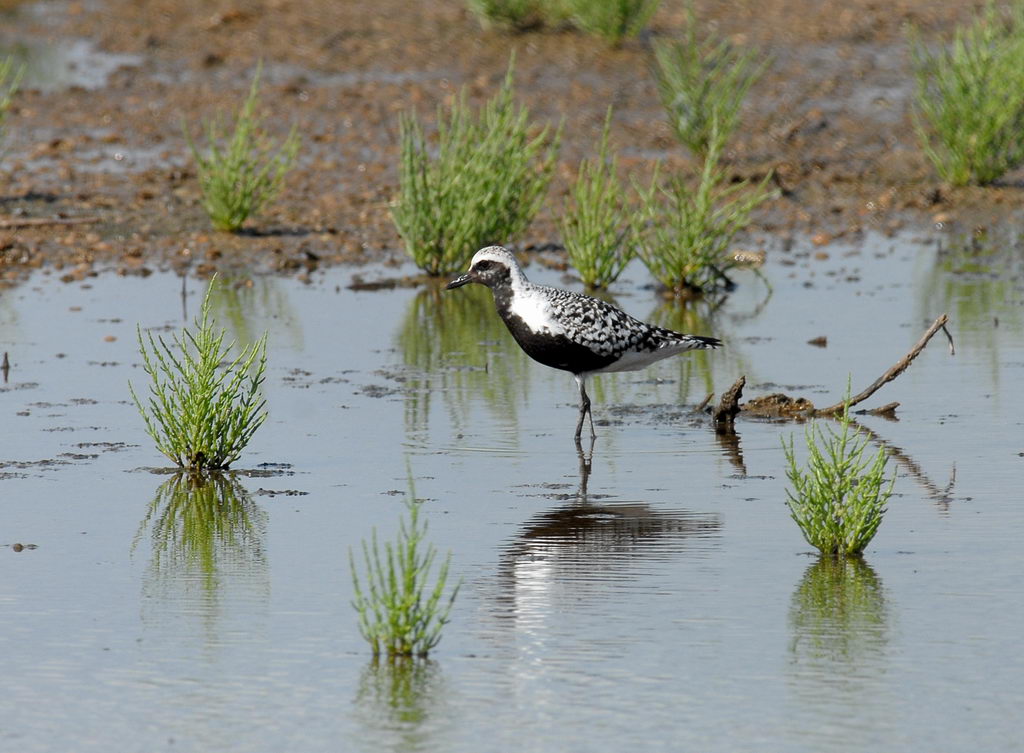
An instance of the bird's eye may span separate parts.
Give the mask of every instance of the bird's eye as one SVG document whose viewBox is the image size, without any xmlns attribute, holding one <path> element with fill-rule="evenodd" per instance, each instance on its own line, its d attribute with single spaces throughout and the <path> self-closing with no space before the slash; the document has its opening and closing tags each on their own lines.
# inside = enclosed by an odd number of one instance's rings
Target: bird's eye
<svg viewBox="0 0 1024 753">
<path fill-rule="evenodd" d="M 486 271 L 490 269 L 494 266 L 493 262 L 489 260 L 480 260 L 475 266 L 475 271 Z"/>
</svg>

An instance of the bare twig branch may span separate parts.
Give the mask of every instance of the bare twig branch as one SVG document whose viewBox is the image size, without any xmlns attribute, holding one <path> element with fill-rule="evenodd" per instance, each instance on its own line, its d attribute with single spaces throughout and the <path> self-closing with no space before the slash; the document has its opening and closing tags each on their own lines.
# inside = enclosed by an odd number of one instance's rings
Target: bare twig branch
<svg viewBox="0 0 1024 753">
<path fill-rule="evenodd" d="M 952 338 L 945 326 L 949 317 L 944 313 L 936 319 L 920 339 L 908 353 L 867 388 L 849 400 L 847 405 L 852 406 L 865 400 L 872 395 L 885 384 L 897 378 L 921 352 L 935 333 L 942 328 L 950 343 L 951 355 L 954 351 Z M 818 416 L 834 415 L 843 411 L 847 401 L 843 401 L 813 413 Z"/>
</svg>

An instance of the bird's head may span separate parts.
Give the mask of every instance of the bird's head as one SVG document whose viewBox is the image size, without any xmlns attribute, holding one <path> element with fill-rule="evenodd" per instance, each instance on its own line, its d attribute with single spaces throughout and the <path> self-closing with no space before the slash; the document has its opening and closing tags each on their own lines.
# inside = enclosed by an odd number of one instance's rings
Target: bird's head
<svg viewBox="0 0 1024 753">
<path fill-rule="evenodd" d="M 482 284 L 492 288 L 505 284 L 510 284 L 514 281 L 526 281 L 513 255 L 506 248 L 499 246 L 488 246 L 476 252 L 471 261 L 469 271 L 448 283 L 445 289 L 453 289 L 474 282 Z"/>
</svg>

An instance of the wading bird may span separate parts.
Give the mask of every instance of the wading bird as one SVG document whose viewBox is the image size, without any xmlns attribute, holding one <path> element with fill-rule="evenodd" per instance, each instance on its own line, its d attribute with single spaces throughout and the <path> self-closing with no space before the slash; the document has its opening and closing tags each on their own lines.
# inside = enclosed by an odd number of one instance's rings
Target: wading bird
<svg viewBox="0 0 1024 753">
<path fill-rule="evenodd" d="M 516 341 L 527 355 L 544 365 L 571 372 L 579 388 L 580 406 L 575 438 L 579 440 L 585 418 L 590 417 L 591 438 L 595 436 L 590 400 L 584 386 L 589 375 L 609 372 L 638 370 L 664 358 L 686 351 L 719 347 L 722 343 L 716 338 L 679 333 L 640 321 L 608 303 L 583 294 L 530 283 L 512 254 L 502 246 L 489 246 L 479 250 L 472 259 L 469 271 L 448 283 L 447 290 L 475 282 L 491 288 L 498 313 Z"/>
</svg>

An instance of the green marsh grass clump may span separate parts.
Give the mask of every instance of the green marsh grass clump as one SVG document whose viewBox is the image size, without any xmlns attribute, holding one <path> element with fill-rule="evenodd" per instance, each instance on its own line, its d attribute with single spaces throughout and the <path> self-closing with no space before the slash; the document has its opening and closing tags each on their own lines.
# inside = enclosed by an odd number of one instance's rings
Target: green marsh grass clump
<svg viewBox="0 0 1024 753">
<path fill-rule="evenodd" d="M 794 489 L 787 491 L 787 500 L 792 517 L 800 528 L 807 542 L 827 555 L 842 556 L 861 554 L 874 536 L 882 520 L 895 480 L 895 473 L 888 479 L 886 475 L 888 453 L 881 447 L 873 458 L 864 456 L 869 441 L 866 436 L 856 437 L 857 430 L 851 429 L 848 403 L 842 415 L 838 432 L 829 425 L 827 434 L 816 421 L 806 428 L 805 437 L 809 455 L 807 470 L 797 466 L 793 436 L 787 445 L 783 438 L 782 444 L 788 466 L 787 475 Z"/>
<path fill-rule="evenodd" d="M 211 281 L 192 331 L 186 328 L 181 335 L 173 335 L 170 343 L 149 333 L 144 339 L 140 328 L 138 338 L 145 371 L 151 379 L 149 400 L 144 405 L 129 382 L 130 392 L 159 451 L 180 467 L 196 470 L 227 469 L 237 458 L 267 417 L 261 386 L 265 377 L 266 355 L 266 334 L 231 358 L 234 342 L 224 345 L 225 331 L 215 329 L 209 317 Z"/>
<path fill-rule="evenodd" d="M 776 190 L 767 187 L 772 175 L 753 185 L 746 181 L 726 185 L 726 174 L 718 165 L 721 140 L 714 136 L 711 149 L 704 162 L 696 187 L 692 187 L 683 176 L 671 176 L 662 187 L 657 169 L 648 189 L 638 188 L 641 200 L 640 219 L 642 225 L 637 234 L 637 253 L 654 277 L 678 298 L 686 298 L 732 286 L 726 272 L 744 264 L 730 253 L 730 245 L 736 235 L 747 227 L 753 209 L 776 195 Z"/>
<path fill-rule="evenodd" d="M 634 37 L 640 33 L 657 10 L 661 0 L 567 0 L 572 20 L 581 29 L 589 33 L 600 37 L 615 46 L 621 45 L 626 39 Z"/>
<path fill-rule="evenodd" d="M 606 117 L 596 160 L 581 160 L 576 180 L 571 189 L 561 224 L 562 239 L 570 261 L 584 283 L 590 289 L 605 289 L 616 280 L 632 258 L 633 231 L 631 213 L 625 188 L 619 179 L 617 157 L 609 155 L 608 138 L 611 119 L 611 108 Z"/>
<path fill-rule="evenodd" d="M 420 268 L 432 275 L 448 275 L 463 269 L 475 250 L 491 243 L 506 243 L 524 231 L 541 206 L 551 179 L 560 142 L 560 128 L 553 135 L 547 126 L 531 137 L 528 109 L 514 102 L 513 69 L 511 63 L 500 91 L 475 115 L 466 101 L 464 88 L 446 113 L 438 110 L 438 142 L 435 149 L 427 140 L 415 114 L 403 115 L 400 126 L 401 138 L 400 192 L 392 207 L 392 218 L 410 256 Z"/>
<path fill-rule="evenodd" d="M 654 73 L 661 101 L 677 139 L 697 156 L 704 157 L 712 148 L 712 140 L 727 141 L 738 124 L 741 107 L 749 90 L 765 71 L 767 63 L 755 49 L 741 50 L 734 47 L 726 40 L 708 39 L 702 42 L 697 39 L 695 18 L 690 7 L 685 37 L 677 41 L 657 41 L 654 45 Z"/>
<path fill-rule="evenodd" d="M 5 131 L 5 122 L 14 97 L 18 90 L 25 70 L 25 65 L 15 65 L 13 58 L 9 57 L 0 62 L 0 141 L 2 141 Z"/>
<path fill-rule="evenodd" d="M 375 531 L 369 544 L 361 542 L 365 575 L 360 579 L 353 553 L 349 553 L 355 595 L 352 603 L 358 614 L 360 631 L 371 647 L 374 657 L 383 653 L 390 657 L 425 657 L 438 643 L 459 589 L 458 584 L 445 596 L 451 553 L 441 562 L 433 587 L 428 583 L 437 555 L 436 547 L 425 542 L 427 523 L 420 518 L 421 503 L 411 496 L 406 503 L 408 518 L 402 518 L 396 541 L 380 544 Z"/>
<path fill-rule="evenodd" d="M 276 144 L 262 132 L 262 117 L 257 114 L 261 68 L 258 68 L 249 92 L 238 113 L 232 134 L 228 140 L 218 119 L 206 122 L 203 129 L 208 143 L 206 151 L 202 152 L 192 139 L 187 125 L 182 126 L 197 166 L 203 206 L 216 229 L 231 232 L 237 232 L 249 217 L 258 213 L 280 193 L 287 172 L 294 166 L 301 141 L 294 126 L 282 143 Z"/>
<path fill-rule="evenodd" d="M 942 179 L 954 185 L 989 184 L 1024 163 L 1024 3 L 1017 2 L 1005 16 L 991 3 L 971 25 L 957 29 L 951 45 L 935 50 L 929 49 L 916 32 L 910 38 L 917 87 L 915 106 L 913 112 L 915 128 L 923 149 Z"/>
</svg>

